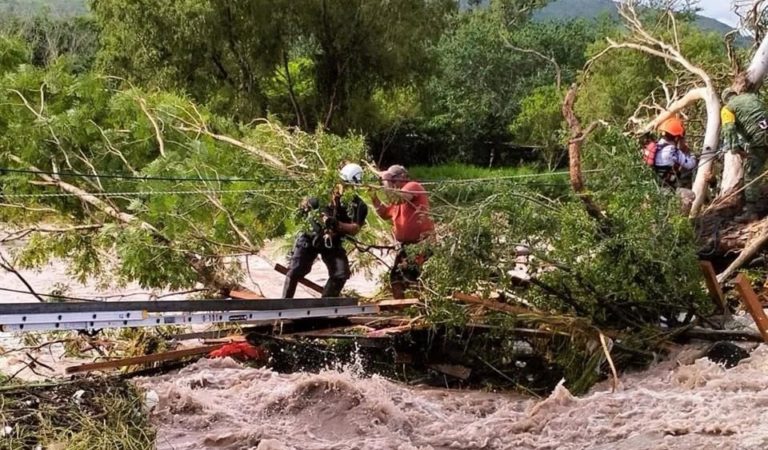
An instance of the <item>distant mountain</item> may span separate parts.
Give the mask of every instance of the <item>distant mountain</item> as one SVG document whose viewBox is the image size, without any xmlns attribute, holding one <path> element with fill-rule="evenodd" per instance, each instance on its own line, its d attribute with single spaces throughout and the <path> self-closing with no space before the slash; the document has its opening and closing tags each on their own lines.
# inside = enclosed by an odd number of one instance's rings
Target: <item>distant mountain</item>
<svg viewBox="0 0 768 450">
<path fill-rule="evenodd" d="M 611 0 L 554 0 L 546 6 L 540 9 L 533 14 L 533 19 L 539 21 L 581 19 L 595 19 L 606 14 L 618 21 L 619 17 L 615 2 Z M 734 30 L 733 28 L 723 23 L 711 18 L 697 15 L 696 22 L 702 30 L 716 32 L 723 35 Z M 488 4 L 490 0 L 459 0 L 460 9 L 465 9 L 476 5 L 483 6 Z"/>
<path fill-rule="evenodd" d="M 608 14 L 611 17 L 618 19 L 619 17 L 615 2 L 611 0 L 556 0 L 534 13 L 534 19 L 543 21 L 547 20 L 579 18 L 590 19 L 594 19 L 602 15 Z M 733 28 L 723 23 L 711 18 L 697 15 L 696 22 L 702 30 L 716 32 L 720 34 L 725 34 L 733 30 Z"/>
<path fill-rule="evenodd" d="M 0 0 L 0 16 L 4 15 L 31 16 L 44 12 L 48 12 L 52 15 L 58 17 L 66 17 L 81 16 L 87 14 L 88 10 L 86 4 L 86 0 Z"/>
</svg>

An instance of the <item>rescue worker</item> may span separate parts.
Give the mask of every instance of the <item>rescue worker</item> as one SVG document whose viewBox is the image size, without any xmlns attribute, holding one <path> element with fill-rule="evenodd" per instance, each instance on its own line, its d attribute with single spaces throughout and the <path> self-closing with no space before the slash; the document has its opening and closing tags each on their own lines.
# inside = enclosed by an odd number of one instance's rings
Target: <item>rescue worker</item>
<svg viewBox="0 0 768 450">
<path fill-rule="evenodd" d="M 378 173 L 386 191 L 393 200 L 388 204 L 383 203 L 378 197 L 375 190 L 371 193 L 372 201 L 378 215 L 383 219 L 392 221 L 394 237 L 400 246 L 390 273 L 390 285 L 394 299 L 405 299 L 405 290 L 407 283 L 417 281 L 420 274 L 420 268 L 428 256 L 424 251 L 420 253 L 412 250 L 413 245 L 422 242 L 434 233 L 434 224 L 429 214 L 430 204 L 428 196 L 423 186 L 416 181 L 410 180 L 406 169 L 400 165 L 392 165 L 385 171 Z"/>
<path fill-rule="evenodd" d="M 681 178 L 687 178 L 697 166 L 697 161 L 695 157 L 691 155 L 685 142 L 685 130 L 682 121 L 676 117 L 672 117 L 663 122 L 658 128 L 661 133 L 661 137 L 656 143 L 656 147 L 653 167 L 664 185 L 672 188 L 681 187 Z"/>
<path fill-rule="evenodd" d="M 328 279 L 322 293 L 322 297 L 338 297 L 351 274 L 349 261 L 343 245 L 343 237 L 356 235 L 365 224 L 369 208 L 359 196 L 354 195 L 348 205 L 342 201 L 343 183 L 335 189 L 329 204 L 320 209 L 320 201 L 315 198 L 306 199 L 301 203 L 300 212 L 306 218 L 314 211 L 319 213 L 319 218 L 311 218 L 311 231 L 302 233 L 298 236 L 291 254 L 282 296 L 284 298 L 293 298 L 299 281 L 309 273 L 316 258 L 319 254 L 328 269 Z M 358 164 L 347 164 L 340 170 L 341 178 L 345 183 L 362 184 L 363 170 Z"/>
<path fill-rule="evenodd" d="M 765 171 L 766 156 L 768 151 L 768 112 L 756 93 L 749 92 L 745 83 L 741 83 L 737 81 L 732 88 L 725 89 L 722 94 L 722 98 L 724 105 L 721 110 L 721 150 L 741 154 L 745 159 L 745 175 L 744 182 L 746 186 L 744 191 L 746 203 L 743 214 L 736 217 L 736 221 L 753 221 L 766 212 L 766 206 L 761 194 L 761 183 L 750 183 Z"/>
</svg>

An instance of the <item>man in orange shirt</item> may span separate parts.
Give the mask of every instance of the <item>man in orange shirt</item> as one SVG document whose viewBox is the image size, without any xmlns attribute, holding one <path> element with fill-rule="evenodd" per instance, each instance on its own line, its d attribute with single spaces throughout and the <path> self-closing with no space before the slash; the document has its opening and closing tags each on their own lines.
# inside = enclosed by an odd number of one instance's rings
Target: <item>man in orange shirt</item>
<svg viewBox="0 0 768 450">
<path fill-rule="evenodd" d="M 410 180 L 406 169 L 400 165 L 394 165 L 379 174 L 384 186 L 396 199 L 389 205 L 382 203 L 374 191 L 371 198 L 376 211 L 381 218 L 392 221 L 394 236 L 400 247 L 390 274 L 390 283 L 394 299 L 401 299 L 405 297 L 405 291 L 406 283 L 416 281 L 420 274 L 420 268 L 427 256 L 423 254 L 409 255 L 408 246 L 421 242 L 434 233 L 434 225 L 429 215 L 430 206 L 428 196 L 422 185 L 416 181 Z"/>
</svg>

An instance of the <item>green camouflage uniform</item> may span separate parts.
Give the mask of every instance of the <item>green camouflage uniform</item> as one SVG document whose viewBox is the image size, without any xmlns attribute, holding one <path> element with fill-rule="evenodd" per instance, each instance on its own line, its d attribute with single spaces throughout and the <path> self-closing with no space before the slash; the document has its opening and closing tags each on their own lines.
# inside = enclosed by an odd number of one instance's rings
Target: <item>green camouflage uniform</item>
<svg viewBox="0 0 768 450">
<path fill-rule="evenodd" d="M 723 151 L 732 151 L 745 150 L 748 155 L 745 169 L 745 184 L 749 183 L 765 171 L 768 157 L 768 112 L 756 94 L 746 93 L 730 98 L 721 111 L 722 128 L 721 133 Z M 765 209 L 765 205 L 761 204 L 760 183 L 758 182 L 745 188 L 745 195 L 748 206 L 754 209 Z"/>
</svg>

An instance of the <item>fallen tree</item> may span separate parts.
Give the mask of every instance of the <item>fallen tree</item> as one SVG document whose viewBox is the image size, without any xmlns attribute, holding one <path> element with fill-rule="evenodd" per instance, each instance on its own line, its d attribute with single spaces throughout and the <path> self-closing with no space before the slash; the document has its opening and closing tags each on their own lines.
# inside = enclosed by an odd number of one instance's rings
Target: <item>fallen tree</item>
<svg viewBox="0 0 768 450">
<path fill-rule="evenodd" d="M 646 122 L 639 132 L 644 133 L 652 131 L 661 123 L 672 116 L 680 114 L 702 100 L 705 105 L 705 131 L 693 186 L 695 196 L 690 212 L 690 217 L 694 218 L 701 246 L 699 253 L 704 257 L 717 259 L 738 257 L 731 261 L 718 278 L 722 283 L 765 247 L 768 242 L 768 228 L 764 223 L 754 224 L 735 223 L 730 220 L 741 205 L 742 181 L 744 174 L 742 157 L 735 153 L 719 151 L 720 117 L 720 105 L 719 91 L 712 76 L 703 68 L 694 64 L 682 52 L 677 32 L 676 18 L 670 4 L 659 20 L 666 25 L 662 28 L 670 31 L 666 39 L 647 30 L 636 11 L 637 2 L 621 2 L 618 7 L 619 13 L 628 30 L 627 36 L 620 40 L 608 39 L 608 47 L 594 58 L 601 58 L 608 52 L 623 49 L 638 51 L 660 59 L 676 70 L 678 79 L 693 77 L 693 81 L 683 85 L 682 94 L 674 98 L 669 98 L 669 90 L 664 86 L 669 100 L 660 113 Z M 762 37 L 746 70 L 731 74 L 734 86 L 739 92 L 759 90 L 768 69 L 768 39 L 759 29 L 759 17 L 765 10 L 756 3 L 743 18 L 743 22 L 751 25 L 756 36 Z M 716 176 L 714 172 L 715 162 L 722 158 L 722 168 L 717 196 L 708 204 L 708 188 Z M 741 65 L 733 60 L 732 67 L 737 68 Z"/>
<path fill-rule="evenodd" d="M 135 281 L 144 287 L 178 290 L 201 286 L 224 294 L 239 286 L 243 271 L 231 255 L 257 253 L 265 240 L 286 234 L 295 207 L 304 195 L 327 196 L 336 181 L 335 169 L 343 160 L 360 160 L 365 149 L 361 137 L 343 138 L 323 133 L 309 134 L 264 120 L 243 127 L 206 112 L 184 98 L 160 92 L 147 92 L 128 86 L 123 81 L 92 74 L 75 74 L 64 62 L 47 68 L 21 68 L 2 77 L 0 87 L 0 167 L 5 171 L 0 192 L 4 203 L 14 208 L 2 208 L 3 220 L 14 229 L 35 229 L 28 224 L 48 221 L 55 232 L 42 230 L 25 233 L 28 243 L 14 258 L 21 267 L 39 267 L 53 257 L 67 258 L 72 272 L 80 279 L 95 277 L 116 285 Z"/>
</svg>

